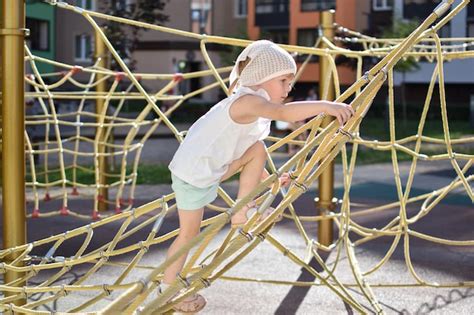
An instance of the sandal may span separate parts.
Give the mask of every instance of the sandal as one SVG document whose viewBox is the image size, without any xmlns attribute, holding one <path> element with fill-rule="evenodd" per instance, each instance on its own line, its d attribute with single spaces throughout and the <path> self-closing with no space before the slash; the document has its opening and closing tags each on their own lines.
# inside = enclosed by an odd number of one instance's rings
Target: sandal
<svg viewBox="0 0 474 315">
<path fill-rule="evenodd" d="M 183 300 L 172 307 L 172 310 L 176 312 L 183 313 L 195 313 L 200 311 L 206 306 L 207 302 L 205 298 L 201 295 L 197 293 L 187 297 Z M 169 301 L 179 295 L 179 292 L 167 300 Z M 161 288 L 159 288 L 157 292 L 159 296 L 161 293 Z"/>
<path fill-rule="evenodd" d="M 254 206 L 247 210 L 246 215 L 247 220 L 245 222 L 231 223 L 231 228 L 239 228 L 246 224 L 251 217 L 252 217 L 255 212 L 257 212 L 257 208 L 258 207 Z M 269 207 L 262 214 L 255 223 L 258 223 L 262 221 L 272 214 L 275 210 L 275 208 Z M 280 214 L 275 218 L 274 222 L 280 222 L 283 218 L 282 214 Z"/>
<path fill-rule="evenodd" d="M 200 311 L 206 306 L 207 302 L 205 298 L 202 295 L 198 294 L 194 294 L 188 297 L 187 297 L 182 301 L 173 306 L 172 309 L 177 312 L 184 313 L 195 313 Z"/>
</svg>

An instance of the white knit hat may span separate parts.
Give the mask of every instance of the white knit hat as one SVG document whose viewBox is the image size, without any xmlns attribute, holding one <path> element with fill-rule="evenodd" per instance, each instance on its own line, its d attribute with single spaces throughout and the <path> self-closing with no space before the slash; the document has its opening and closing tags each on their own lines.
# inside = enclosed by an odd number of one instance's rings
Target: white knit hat
<svg viewBox="0 0 474 315">
<path fill-rule="evenodd" d="M 249 45 L 241 52 L 236 61 L 233 69 L 230 75 L 230 84 L 232 84 L 237 78 L 242 86 L 252 86 L 257 85 L 284 74 L 295 74 L 297 69 L 295 61 L 289 53 L 271 41 L 265 40 L 258 40 Z M 239 62 L 246 60 L 247 58 L 251 59 L 239 76 L 238 71 Z"/>
</svg>

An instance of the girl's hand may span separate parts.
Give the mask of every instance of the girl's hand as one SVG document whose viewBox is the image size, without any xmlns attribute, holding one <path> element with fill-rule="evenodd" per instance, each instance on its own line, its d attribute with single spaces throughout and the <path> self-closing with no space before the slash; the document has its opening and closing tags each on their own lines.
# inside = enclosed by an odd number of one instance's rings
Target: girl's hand
<svg viewBox="0 0 474 315">
<path fill-rule="evenodd" d="M 281 187 L 286 187 L 291 183 L 291 179 L 289 174 L 287 173 L 283 173 L 280 177 L 279 179 Z"/>
<path fill-rule="evenodd" d="M 343 126 L 354 114 L 354 109 L 350 105 L 343 103 L 331 102 L 327 102 L 325 112 L 330 115 L 336 117 L 336 118 L 341 126 Z"/>
</svg>

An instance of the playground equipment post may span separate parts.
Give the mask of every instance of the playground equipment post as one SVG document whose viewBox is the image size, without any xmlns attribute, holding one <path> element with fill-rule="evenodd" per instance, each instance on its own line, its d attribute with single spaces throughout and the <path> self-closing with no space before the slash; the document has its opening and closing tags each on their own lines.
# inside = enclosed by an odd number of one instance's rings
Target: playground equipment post
<svg viewBox="0 0 474 315">
<path fill-rule="evenodd" d="M 24 64 L 25 12 L 25 1 L 11 0 L 2 0 L 1 5 L 1 23 L 0 36 L 1 40 L 2 114 L 2 141 L 3 145 L 2 160 L 3 175 L 2 180 L 3 234 L 3 248 L 12 248 L 26 243 L 26 219 L 25 186 L 25 116 L 24 87 Z M 22 277 L 22 273 L 7 271 L 3 282 L 7 284 Z M 8 264 L 15 260 L 19 253 L 5 257 L 4 262 Z M 18 299 L 12 302 L 20 306 L 26 302 L 22 299 Z M 19 282 L 15 284 L 21 287 L 25 283 Z M 9 295 L 6 291 L 5 295 Z"/>
<path fill-rule="evenodd" d="M 334 190 L 334 161 L 320 174 L 318 185 L 319 199 L 317 202 L 317 207 L 319 211 L 319 214 L 323 216 L 329 212 L 335 209 L 335 203 L 333 202 Z M 331 71 L 328 59 L 324 57 L 320 57 L 319 96 L 328 100 L 334 100 L 334 87 L 331 80 L 327 80 L 329 71 Z M 330 245 L 333 240 L 333 219 L 322 219 L 318 225 L 318 242 L 324 245 Z M 321 25 L 323 36 L 330 40 L 332 40 L 334 36 L 334 27 L 333 27 L 335 11 L 333 10 L 321 11 Z M 325 127 L 332 121 L 332 117 L 325 117 L 322 123 L 321 127 Z M 323 43 L 321 49 L 327 46 Z"/>
</svg>

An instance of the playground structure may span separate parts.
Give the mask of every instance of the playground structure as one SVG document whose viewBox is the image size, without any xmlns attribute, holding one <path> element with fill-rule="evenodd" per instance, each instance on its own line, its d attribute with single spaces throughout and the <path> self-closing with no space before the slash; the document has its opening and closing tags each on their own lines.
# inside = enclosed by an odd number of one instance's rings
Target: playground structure
<svg viewBox="0 0 474 315">
<path fill-rule="evenodd" d="M 61 9 L 75 11 L 89 21 L 124 72 L 117 73 L 105 68 L 100 57 L 94 66 L 81 69 L 34 56 L 25 48 L 26 60 L 34 71 L 24 79 L 35 90 L 25 94 L 38 100 L 44 113 L 28 117 L 27 125 L 45 125 L 44 139 L 38 143 L 26 137 L 29 176 L 32 180 L 27 183 L 33 195 L 34 207 L 30 217 L 65 214 L 84 217 L 68 207 L 68 198 L 83 187 L 94 187 L 92 218 L 98 218 L 101 203 L 113 203 L 117 213 L 78 229 L 30 243 L 24 242 L 0 251 L 2 273 L 16 273 L 15 277 L 6 279 L 1 287 L 6 294 L 0 301 L 2 311 L 39 312 L 42 305 L 61 300 L 72 301 L 75 292 L 88 291 L 94 294 L 91 298 L 60 311 L 70 312 L 93 311 L 110 313 L 139 311 L 146 314 L 170 309 L 174 303 L 210 284 L 244 257 L 265 239 L 295 263 L 305 268 L 354 309 L 362 313 L 367 311 L 334 273 L 337 266 L 327 267 L 317 251 L 346 251 L 358 287 L 375 312 L 384 312 L 364 277 L 380 269 L 389 259 L 395 248 L 403 238 L 407 253 L 406 262 L 416 282 L 426 286 L 473 286 L 472 282 L 440 284 L 427 282 L 418 275 L 410 260 L 409 236 L 452 246 L 473 246 L 474 240 L 460 241 L 441 239 L 409 229 L 410 225 L 422 219 L 452 191 L 463 191 L 473 201 L 472 176 L 464 175 L 472 166 L 474 155 L 454 152 L 453 145 L 474 142 L 473 138 L 451 139 L 444 88 L 443 63 L 449 60 L 474 57 L 473 51 L 465 49 L 472 46 L 473 38 L 451 39 L 448 46 L 435 33 L 470 1 L 463 1 L 435 25 L 434 21 L 450 8 L 451 1 L 445 1 L 405 40 L 378 40 L 346 30 L 354 39 L 367 45 L 364 51 L 350 51 L 336 46 L 324 36 L 321 40 L 327 49 L 281 45 L 288 51 L 320 56 L 327 69 L 321 96 L 328 99 L 333 89 L 336 101 L 344 101 L 352 96 L 356 115 L 341 129 L 334 123 L 325 124 L 323 115 L 316 117 L 284 138 L 268 138 L 275 143 L 268 147 L 271 176 L 238 204 L 220 187 L 219 195 L 228 207 L 208 206 L 218 214 L 203 223 L 204 231 L 183 250 L 196 248 L 181 274 L 181 281 L 176 281 L 160 298 L 152 300 L 148 298 L 158 284 L 163 271 L 175 256 L 158 265 L 143 279 L 138 281 L 130 276 L 150 247 L 176 236 L 177 231 L 158 235 L 167 214 L 176 209 L 172 194 L 134 209 L 132 203 L 141 149 L 160 123 L 168 126 L 180 142 L 185 133 L 177 130 L 167 117 L 186 100 L 208 89 L 220 88 L 228 94 L 227 81 L 222 76 L 231 68 L 216 69 L 206 50 L 206 43 L 245 46 L 249 41 L 188 33 L 88 11 L 59 2 L 54 4 Z M 105 19 L 194 38 L 201 42 L 201 50 L 210 70 L 180 75 L 153 75 L 132 73 L 107 39 L 95 19 Z M 382 228 L 370 228 L 355 223 L 351 212 L 350 189 L 359 146 L 391 151 L 395 178 L 399 199 L 396 203 L 359 211 L 357 215 L 369 214 L 391 208 L 399 208 L 399 215 Z M 403 139 L 396 139 L 393 88 L 393 67 L 402 57 L 424 58 L 435 64 L 417 134 Z M 318 216 L 302 217 L 292 204 L 325 171 L 341 151 L 342 155 L 345 193 L 338 214 L 332 203 L 320 204 L 324 211 Z M 410 190 L 418 160 L 449 160 L 457 175 L 449 185 L 425 195 L 411 196 Z M 365 140 L 358 132 L 360 123 L 369 109 L 373 96 L 388 82 L 390 118 L 390 141 Z M 270 233 L 274 216 L 284 212 L 285 218 L 293 220 L 310 254 L 325 268 L 324 273 L 317 272 Z M 219 248 L 209 249 L 208 244 L 244 204 L 257 197 L 260 213 L 273 203 L 278 193 L 283 197 L 274 214 L 257 225 L 257 214 L 239 231 L 231 230 Z M 393 242 L 383 259 L 377 265 L 365 272 L 358 267 L 353 247 L 383 236 L 393 236 Z M 422 135 L 436 81 L 438 81 L 445 139 L 435 139 Z M 358 80 L 342 94 L 339 87 L 335 58 L 339 54 L 356 60 Z M 216 82 L 200 90 L 181 96 L 170 96 L 166 93 L 181 80 L 207 75 L 215 76 Z M 338 226 L 338 237 L 335 242 L 315 241 L 303 227 L 305 221 L 317 221 Z M 95 231 L 102 226 L 117 223 L 121 226 L 115 237 L 99 248 L 88 248 Z M 277 170 L 269 154 L 289 142 L 301 146 L 299 152 Z M 136 119 L 124 119 L 118 115 L 126 99 L 145 99 L 148 104 Z M 121 273 L 108 284 L 96 284 L 91 277 L 98 269 L 110 265 L 121 266 Z M 94 163 L 95 184 L 84 184 L 77 181 L 76 170 L 85 168 L 78 163 L 81 157 Z M 412 155 L 412 164 L 408 181 L 403 188 L 398 167 L 397 151 Z M 49 213 L 40 212 L 40 194 L 44 191 L 46 198 L 62 198 L 61 210 Z M 60 114 L 55 111 L 55 99 L 79 99 L 78 111 Z M 86 266 L 91 268 L 75 283 L 55 285 L 71 269 Z M 151 229 L 149 235 L 141 243 L 119 248 L 121 242 L 142 229 Z M 56 256 L 65 242 L 77 239 L 80 244 L 74 256 L 66 258 Z M 39 75 L 35 62 L 46 62 L 65 68 L 66 72 Z M 137 78 L 144 80 L 168 80 L 164 88 L 152 93 L 145 91 Z M 121 158 L 119 175 L 105 172 L 105 160 L 111 157 Z M 422 146 L 425 142 L 446 147 L 446 153 L 431 155 L 422 153 Z M 278 186 L 278 174 L 290 171 L 294 181 L 287 191 Z M 369 72 L 362 74 L 363 56 L 378 56 L 382 58 Z M 110 140 L 114 128 L 130 129 L 122 145 Z M 54 272 L 47 280 L 36 286 L 24 284 L 48 269 Z M 66 82 L 70 82 L 83 90 L 78 93 L 65 93 L 54 91 Z M 177 102 L 164 114 L 156 105 L 156 100 L 171 100 Z M 423 201 L 416 216 L 406 217 L 407 204 Z M 73 79 L 78 70 L 90 74 L 89 84 L 82 84 Z M 116 264 L 111 258 L 132 253 L 134 258 L 128 264 Z M 94 304 L 112 294 L 115 300 L 103 309 L 95 309 Z M 48 155 L 58 154 L 59 170 L 49 169 Z M 89 100 L 103 100 L 95 111 L 85 109 L 85 101 Z M 114 78 L 108 91 L 96 92 L 90 90 Z M 39 247 L 48 249 L 44 255 L 32 257 L 30 253 Z M 28 300 L 29 295 L 48 293 L 47 297 L 36 300 Z M 34 157 L 40 155 L 44 166 L 40 172 Z M 45 76 L 58 79 L 49 86 L 42 80 Z M 309 134 L 305 141 L 293 140 L 307 130 Z M 51 181 L 48 174 L 59 171 L 60 179 Z M 131 82 L 123 91 L 118 90 L 120 81 Z M 140 128 L 148 128 L 142 139 L 136 139 Z M 157 113 L 158 119 L 146 120 L 150 111 Z M 114 199 L 107 198 L 108 189 L 116 189 Z M 59 186 L 59 196 L 50 193 L 50 188 Z M 111 111 L 111 100 L 118 100 L 118 106 Z M 92 137 L 83 131 L 88 128 L 95 130 Z M 105 50 L 99 46 L 97 55 L 102 57 Z M 352 240 L 349 232 L 356 233 L 360 238 Z M 167 301 L 182 288 L 182 294 Z M 64 137 L 64 127 L 69 128 L 69 134 Z M 123 197 L 129 184 L 128 198 Z M 345 143 L 352 143 L 350 153 Z M 4 213 L 8 205 L 4 199 Z M 25 304 L 14 303 L 26 299 Z M 50 141 L 51 132 L 56 140 Z"/>
</svg>

